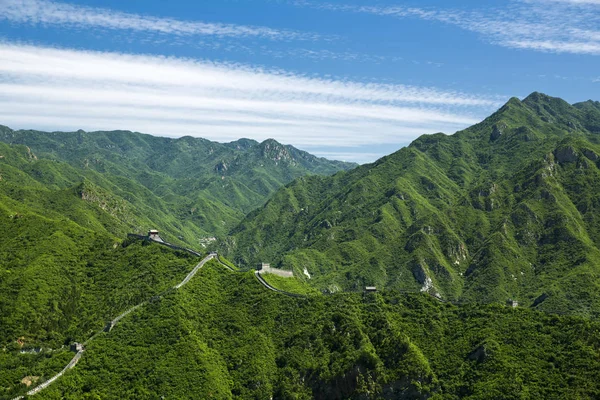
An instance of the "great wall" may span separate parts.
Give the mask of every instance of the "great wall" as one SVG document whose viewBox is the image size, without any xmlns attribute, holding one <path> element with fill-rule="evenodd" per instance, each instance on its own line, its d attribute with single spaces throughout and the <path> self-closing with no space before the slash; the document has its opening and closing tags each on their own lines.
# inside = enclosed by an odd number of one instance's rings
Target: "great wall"
<svg viewBox="0 0 600 400">
<path fill-rule="evenodd" d="M 35 395 L 49 386 L 77 364 L 85 352 L 85 345 L 91 341 L 100 334 L 104 332 L 108 333 L 118 324 L 120 320 L 137 309 L 142 307 L 150 302 L 160 298 L 170 291 L 179 289 L 188 283 L 207 262 L 214 259 L 221 265 L 231 272 L 245 272 L 236 270 L 221 261 L 217 252 L 212 252 L 203 258 L 181 282 L 170 289 L 130 308 L 110 321 L 106 326 L 88 339 L 82 345 L 75 343 L 76 354 L 71 360 L 60 372 L 29 391 L 23 396 L 18 396 L 12 400 L 19 400 L 23 399 L 27 396 Z M 201 258 L 201 254 L 193 250 L 174 245 L 164 241 L 157 235 L 146 235 L 128 234 L 129 238 L 144 240 L 165 246 L 175 250 L 184 251 Z M 280 290 L 267 283 L 257 270 L 255 275 L 260 283 L 269 290 L 291 297 L 300 298 L 304 298 L 304 296 Z"/>
<path fill-rule="evenodd" d="M 187 284 L 207 262 L 214 259 L 222 266 L 230 272 L 245 273 L 248 271 L 239 271 L 224 263 L 216 252 L 211 252 L 200 261 L 180 283 L 160 294 L 130 308 L 110 321 L 106 326 L 88 339 L 82 345 L 78 345 L 75 356 L 59 373 L 27 392 L 25 396 L 19 396 L 12 400 L 19 400 L 23 399 L 27 396 L 35 395 L 52 384 L 66 372 L 74 367 L 83 355 L 85 351 L 85 345 L 94 339 L 95 337 L 104 332 L 110 332 L 118 323 L 123 318 L 137 309 L 151 302 L 161 298 L 168 293 L 172 291 L 180 288 Z M 271 273 L 283 277 L 290 277 L 294 275 L 289 271 L 282 271 L 275 268 L 271 268 L 269 264 L 263 264 L 253 273 L 260 284 L 270 291 L 290 297 L 307 299 L 309 296 L 289 292 L 278 289 L 267 282 L 262 275 Z M 200 258 L 203 255 L 191 249 L 174 245 L 164 241 L 157 233 L 146 236 L 135 234 L 128 234 L 129 238 L 137 239 L 147 241 L 168 247 L 174 250 L 183 251 Z M 432 293 L 417 289 L 409 290 L 397 290 L 401 293 L 410 294 L 424 293 L 441 302 L 456 305 L 469 304 L 467 302 L 444 299 L 436 293 Z M 374 287 L 365 287 L 365 294 L 374 293 L 378 290 Z M 513 308 L 518 307 L 518 302 L 511 300 L 509 306 Z M 555 314 L 566 314 L 559 312 Z"/>
</svg>

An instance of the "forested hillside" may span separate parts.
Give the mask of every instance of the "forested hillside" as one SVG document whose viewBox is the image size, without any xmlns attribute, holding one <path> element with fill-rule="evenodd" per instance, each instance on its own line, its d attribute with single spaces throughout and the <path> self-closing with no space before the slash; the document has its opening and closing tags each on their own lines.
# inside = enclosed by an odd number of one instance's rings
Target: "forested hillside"
<svg viewBox="0 0 600 400">
<path fill-rule="evenodd" d="M 227 204 L 233 186 L 246 201 L 246 193 L 262 193 L 258 205 L 277 187 L 302 172 L 329 173 L 349 165 L 331 164 L 270 140 L 260 144 L 245 139 L 226 146 L 189 138 L 177 140 L 146 137 L 140 134 L 4 132 L 4 140 L 24 144 L 0 144 L 0 335 L 0 399 L 12 399 L 52 378 L 74 359 L 69 344 L 86 342 L 77 364 L 34 398 L 65 399 L 213 398 L 218 399 L 571 399 L 600 397 L 600 326 L 594 317 L 600 312 L 600 247 L 598 214 L 600 186 L 600 103 L 588 102 L 572 106 L 559 99 L 535 93 L 523 101 L 513 99 L 487 120 L 452 136 L 437 134 L 418 138 L 412 145 L 374 163 L 327 177 L 305 175 L 277 191 L 268 202 L 251 213 L 220 244 L 242 270 L 262 262 L 294 270 L 295 278 L 263 276 L 268 284 L 289 294 L 267 289 L 251 271 L 241 272 L 223 258 L 229 268 L 207 257 L 201 269 L 197 256 L 146 241 L 126 239 L 126 233 L 158 227 L 167 239 L 202 251 L 198 238 L 231 227 L 252 201 Z M 142 303 L 108 332 L 100 332 L 108 321 Z M 203 204 L 203 220 L 180 210 Z M 183 287 L 178 284 L 192 271 L 198 271 Z M 377 286 L 377 293 L 364 293 L 364 286 Z M 516 309 L 505 304 L 509 299 L 519 301 Z M 212 156 L 210 149 L 233 157 Z"/>
<path fill-rule="evenodd" d="M 61 370 L 70 358 L 68 348 L 73 341 L 83 342 L 119 313 L 173 286 L 194 267 L 197 260 L 185 254 L 177 254 L 167 249 L 125 241 L 128 232 L 146 233 L 150 228 L 158 228 L 165 239 L 201 250 L 215 236 L 241 220 L 246 210 L 263 203 L 272 191 L 301 174 L 330 173 L 352 165 L 317 158 L 289 146 L 284 146 L 272 140 L 262 143 L 246 140 L 225 144 L 190 138 L 175 140 L 125 132 L 99 133 L 50 133 L 12 130 L 0 127 L 0 144 L 0 298 L 0 339 L 3 351 L 0 355 L 0 396 L 24 390 L 23 379 L 32 384 Z"/>
<path fill-rule="evenodd" d="M 89 344 L 85 356 L 74 370 L 42 395 L 46 399 L 107 398 L 131 399 L 146 398 L 250 399 L 499 399 L 543 399 L 594 398 L 600 395 L 598 363 L 599 324 L 575 317 L 559 317 L 528 310 L 494 306 L 454 306 L 442 303 L 424 294 L 406 295 L 392 291 L 379 294 L 361 294 L 313 295 L 306 299 L 287 297 L 261 287 L 251 272 L 244 274 L 233 273 L 212 261 L 184 288 L 138 311 L 108 334 L 104 334 Z"/>
<path fill-rule="evenodd" d="M 0 192 L 13 185 L 24 191 L 33 184 L 53 192 L 60 190 L 79 196 L 85 201 L 94 203 L 117 218 L 123 225 L 112 232 L 121 236 L 123 232 L 133 230 L 142 232 L 150 227 L 159 227 L 174 240 L 198 246 L 200 238 L 213 237 L 226 232 L 241 220 L 246 213 L 263 204 L 274 191 L 295 178 L 309 174 L 332 174 L 340 170 L 352 168 L 354 164 L 326 160 L 272 140 L 261 143 L 247 139 L 223 144 L 199 138 L 186 137 L 173 139 L 122 131 L 106 132 L 58 132 L 16 131 L 0 126 L 0 141 L 12 145 L 0 151 L 0 173 L 3 177 Z M 13 169 L 18 169 L 24 173 L 19 175 Z M 18 180 L 26 174 L 25 181 Z"/>
<path fill-rule="evenodd" d="M 263 261 L 294 271 L 315 286 L 327 291 L 360 290 L 368 285 L 397 289 L 422 290 L 445 299 L 489 303 L 515 299 L 525 306 L 558 312 L 596 314 L 600 309 L 600 199 L 600 106 L 592 101 L 571 105 L 560 99 L 534 93 L 522 101 L 514 98 L 482 123 L 450 136 L 439 134 L 421 136 L 409 146 L 372 164 L 330 177 L 303 177 L 279 190 L 265 206 L 252 213 L 237 227 L 223 247 L 238 264 L 250 266 Z"/>
</svg>

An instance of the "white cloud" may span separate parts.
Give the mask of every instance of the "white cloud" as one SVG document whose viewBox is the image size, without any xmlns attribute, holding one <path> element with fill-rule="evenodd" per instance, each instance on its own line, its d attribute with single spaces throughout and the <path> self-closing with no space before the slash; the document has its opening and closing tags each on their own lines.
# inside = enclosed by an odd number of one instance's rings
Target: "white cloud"
<svg viewBox="0 0 600 400">
<path fill-rule="evenodd" d="M 509 48 L 528 49 L 547 52 L 600 55 L 600 15 L 596 8 L 600 0 L 515 0 L 508 2 L 504 8 L 483 8 L 478 11 L 463 11 L 448 9 L 427 8 L 396 6 L 362 6 L 315 2 L 296 0 L 293 4 L 325 10 L 347 12 L 361 13 L 400 18 L 413 18 L 450 24 L 480 34 L 489 42 Z"/>
<path fill-rule="evenodd" d="M 169 18 L 163 18 L 115 11 L 108 9 L 89 7 L 45 0 L 0 0 L 0 19 L 21 23 L 48 25 L 69 26 L 79 28 L 96 28 L 135 31 L 139 32 L 181 36 L 207 35 L 225 37 L 260 37 L 274 39 L 315 39 L 318 35 L 272 29 L 267 27 L 212 23 L 193 21 L 185 21 Z"/>
<path fill-rule="evenodd" d="M 261 140 L 271 137 L 300 147 L 319 146 L 346 148 L 383 143 L 406 143 L 421 134 L 441 131 L 452 132 L 472 124 L 499 106 L 504 99 L 409 86 L 320 79 L 244 66 L 166 57 L 94 52 L 0 43 L 0 123 L 16 128 L 34 128 L 48 130 L 108 130 L 125 129 L 166 136 L 192 135 L 220 141 L 227 141 L 245 137 Z"/>
<path fill-rule="evenodd" d="M 576 54 L 585 54 L 600 55 L 600 42 L 596 43 L 568 42 L 546 41 L 524 40 L 517 40 L 513 41 L 507 41 L 506 44 L 510 47 L 524 49 L 528 49 L 541 51 L 556 52 L 562 53 L 565 52 Z"/>
<path fill-rule="evenodd" d="M 349 162 L 355 162 L 360 163 L 366 160 L 375 160 L 390 153 L 392 151 L 397 150 L 397 146 L 393 146 L 393 147 L 389 149 L 388 153 L 380 152 L 346 152 L 324 151 L 311 151 L 312 154 L 316 156 L 331 159 L 339 160 Z"/>
<path fill-rule="evenodd" d="M 600 5 L 600 0 L 530 0 L 527 2 L 547 2 L 566 3 L 576 5 Z"/>
</svg>

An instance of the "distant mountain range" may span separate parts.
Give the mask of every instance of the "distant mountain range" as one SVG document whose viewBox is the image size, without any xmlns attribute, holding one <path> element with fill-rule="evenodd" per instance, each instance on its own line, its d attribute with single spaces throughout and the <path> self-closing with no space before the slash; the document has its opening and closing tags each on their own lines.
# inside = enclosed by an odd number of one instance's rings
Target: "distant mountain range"
<svg viewBox="0 0 600 400">
<path fill-rule="evenodd" d="M 324 291 L 361 290 L 366 286 L 395 289 L 423 291 L 447 300 L 502 303 L 514 299 L 524 306 L 554 311 L 586 314 L 600 310 L 600 103 L 591 101 L 571 105 L 561 99 L 534 92 L 522 101 L 514 98 L 483 122 L 450 136 L 439 133 L 420 137 L 409 146 L 374 163 L 329 177 L 302 177 L 279 190 L 265 206 L 253 212 L 237 227 L 223 247 L 238 264 L 250 267 L 262 261 L 290 270 Z"/>
<path fill-rule="evenodd" d="M 117 217 L 120 228 L 112 227 L 110 232 L 121 237 L 124 232 L 133 230 L 142 232 L 150 227 L 160 227 L 176 241 L 182 240 L 192 245 L 198 245 L 198 238 L 224 234 L 242 219 L 245 214 L 263 204 L 276 189 L 298 177 L 310 174 L 329 174 L 353 168 L 356 164 L 327 160 L 269 139 L 261 143 L 248 139 L 223 144 L 199 138 L 185 137 L 173 139 L 123 131 L 103 132 L 61 132 L 15 131 L 0 125 L 0 142 L 10 145 L 4 152 L 6 156 L 0 160 L 0 171 L 4 177 L 4 185 L 18 184 L 22 188 L 24 182 L 32 182 L 33 186 L 53 191 L 71 188 L 89 202 L 94 202 Z M 15 167 L 22 172 L 13 171 Z"/>
</svg>

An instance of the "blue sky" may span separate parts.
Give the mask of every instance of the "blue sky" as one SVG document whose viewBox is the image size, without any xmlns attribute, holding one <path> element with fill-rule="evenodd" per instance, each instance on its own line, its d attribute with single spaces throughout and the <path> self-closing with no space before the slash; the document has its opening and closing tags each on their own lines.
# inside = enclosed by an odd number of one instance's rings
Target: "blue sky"
<svg viewBox="0 0 600 400">
<path fill-rule="evenodd" d="M 269 137 L 325 157 L 368 163 L 403 146 L 421 134 L 441 131 L 450 134 L 485 118 L 513 95 L 521 98 L 536 90 L 574 102 L 600 98 L 600 0 L 416 1 L 366 1 L 244 0 L 194 1 L 172 0 L 86 1 L 0 0 L 0 123 L 15 128 L 31 128 L 47 130 L 101 130 L 124 129 L 172 137 L 191 135 L 224 142 L 247 136 L 261 141 Z"/>
</svg>

